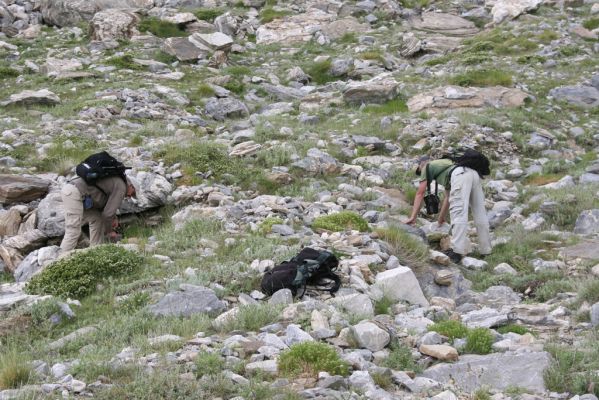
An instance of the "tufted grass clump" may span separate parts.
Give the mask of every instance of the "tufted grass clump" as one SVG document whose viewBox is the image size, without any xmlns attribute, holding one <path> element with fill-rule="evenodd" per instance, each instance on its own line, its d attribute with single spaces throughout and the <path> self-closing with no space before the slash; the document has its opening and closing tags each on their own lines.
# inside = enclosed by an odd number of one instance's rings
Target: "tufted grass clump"
<svg viewBox="0 0 599 400">
<path fill-rule="evenodd" d="M 304 71 L 310 76 L 313 82 L 321 85 L 338 79 L 330 73 L 332 62 L 330 59 L 318 62 L 315 62 L 304 67 Z"/>
<path fill-rule="evenodd" d="M 376 115 L 387 115 L 406 112 L 408 111 L 407 103 L 404 98 L 399 97 L 394 99 L 380 105 L 369 105 L 365 107 L 363 111 L 369 113 Z"/>
<path fill-rule="evenodd" d="M 369 231 L 368 222 L 357 213 L 349 211 L 341 211 L 341 212 L 319 217 L 315 219 L 312 225 L 312 229 L 322 229 L 337 232 L 349 230 L 357 230 L 361 232 Z"/>
<path fill-rule="evenodd" d="M 527 328 L 521 325 L 513 324 L 510 324 L 499 327 L 496 331 L 501 334 L 512 333 L 523 335 L 530 332 Z"/>
<path fill-rule="evenodd" d="M 155 35 L 155 36 L 163 38 L 188 36 L 188 33 L 184 30 L 177 24 L 167 21 L 160 20 L 159 18 L 153 17 L 143 18 L 138 27 L 140 32 L 149 32 Z"/>
<path fill-rule="evenodd" d="M 200 352 L 195 360 L 196 369 L 195 374 L 199 377 L 207 375 L 210 376 L 218 375 L 225 367 L 225 362 L 223 358 L 218 353 Z"/>
<path fill-rule="evenodd" d="M 112 57 L 105 62 L 107 64 L 115 67 L 121 69 L 137 70 L 141 70 L 145 68 L 145 67 L 141 65 L 134 62 L 132 54 L 124 54 L 126 55 Z"/>
<path fill-rule="evenodd" d="M 382 240 L 383 240 L 390 244 L 393 250 L 393 254 L 405 265 L 416 267 L 426 264 L 429 258 L 429 247 L 417 237 L 409 233 L 403 229 L 394 225 L 390 225 L 388 228 L 378 229 L 377 232 Z"/>
<path fill-rule="evenodd" d="M 490 86 L 512 86 L 513 82 L 511 74 L 505 71 L 494 69 L 481 69 L 477 70 L 472 70 L 456 76 L 450 79 L 450 83 L 461 86 L 477 86 L 481 87 Z"/>
<path fill-rule="evenodd" d="M 388 357 L 384 359 L 381 365 L 388 368 L 399 371 L 410 371 L 419 372 L 420 368 L 415 362 L 410 348 L 395 339 L 390 346 L 390 352 Z"/>
<path fill-rule="evenodd" d="M 466 336 L 466 345 L 464 346 L 464 350 L 466 353 L 483 354 L 488 354 L 492 352 L 492 344 L 494 343 L 494 339 L 493 335 L 489 329 L 485 328 L 476 328 L 469 331 Z"/>
<path fill-rule="evenodd" d="M 583 27 L 589 30 L 593 30 L 599 28 L 599 18 L 594 17 L 586 20 L 582 23 Z"/>
<path fill-rule="evenodd" d="M 279 305 L 273 305 L 266 303 L 260 304 L 241 306 L 237 315 L 219 328 L 223 332 L 230 332 L 235 330 L 250 331 L 257 331 L 264 326 L 268 325 L 275 322 L 279 319 L 281 308 Z"/>
<path fill-rule="evenodd" d="M 451 320 L 444 320 L 446 321 L 441 321 L 429 326 L 428 329 L 429 331 L 433 331 L 438 333 L 449 338 L 452 342 L 458 338 L 464 338 L 468 333 L 468 328 L 459 321 Z"/>
<path fill-rule="evenodd" d="M 12 68 L 4 66 L 0 66 L 0 80 L 12 77 L 17 77 L 20 73 L 16 70 Z"/>
<path fill-rule="evenodd" d="M 280 355 L 278 363 L 279 369 L 284 376 L 295 377 L 307 375 L 316 378 L 319 372 L 325 371 L 332 375 L 348 376 L 349 372 L 349 367 L 347 363 L 341 359 L 336 351 L 332 346 L 319 342 L 303 342 L 291 346 L 291 348 Z"/>
<path fill-rule="evenodd" d="M 0 354 L 0 390 L 17 388 L 26 383 L 29 382 L 31 375 L 31 369 L 24 358 L 15 350 L 8 350 L 7 352 L 5 347 L 4 349 Z"/>
<path fill-rule="evenodd" d="M 38 327 L 47 324 L 50 317 L 55 314 L 60 314 L 61 310 L 57 299 L 53 298 L 39 301 L 32 305 L 30 312 L 33 324 Z"/>
<path fill-rule="evenodd" d="M 69 257 L 63 258 L 51 264 L 39 274 L 34 276 L 26 287 L 26 291 L 31 294 L 49 294 L 59 297 L 83 298 L 95 291 L 97 284 L 107 278 L 133 274 L 141 266 L 143 258 L 137 254 L 115 245 L 109 244 L 93 247 L 87 250 L 76 252 Z"/>
<path fill-rule="evenodd" d="M 207 22 L 213 22 L 215 18 L 219 16 L 224 13 L 224 9 L 214 8 L 202 8 L 204 9 L 199 9 L 193 13 L 199 20 L 209 21 Z"/>
<path fill-rule="evenodd" d="M 260 225 L 259 226 L 259 232 L 265 235 L 271 232 L 272 228 L 273 225 L 282 224 L 285 222 L 280 218 L 278 217 L 269 217 L 265 219 L 264 219 Z"/>
</svg>

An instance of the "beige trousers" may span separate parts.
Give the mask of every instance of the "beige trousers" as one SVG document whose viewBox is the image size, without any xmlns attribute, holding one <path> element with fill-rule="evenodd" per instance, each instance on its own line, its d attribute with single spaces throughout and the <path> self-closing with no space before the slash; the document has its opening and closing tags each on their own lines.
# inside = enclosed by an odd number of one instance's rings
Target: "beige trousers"
<svg viewBox="0 0 599 400">
<path fill-rule="evenodd" d="M 477 172 L 469 168 L 461 167 L 457 167 L 453 172 L 451 176 L 451 188 L 449 200 L 449 209 L 452 226 L 452 234 L 451 245 L 454 252 L 465 255 L 471 252 L 471 243 L 468 237 L 468 213 L 471 207 L 475 226 L 477 231 L 479 246 L 479 252 L 484 255 L 490 254 L 492 250 L 489 231 L 489 224 L 485 206 L 485 201 L 480 178 Z"/>
<path fill-rule="evenodd" d="M 104 239 L 104 227 L 102 215 L 100 211 L 96 209 L 83 210 L 83 198 L 76 186 L 67 183 L 62 187 L 61 194 L 65 216 L 65 234 L 60 246 L 63 253 L 74 249 L 77 245 L 81 232 L 81 227 L 88 222 L 90 229 L 90 245 L 94 246 L 102 243 Z"/>
</svg>

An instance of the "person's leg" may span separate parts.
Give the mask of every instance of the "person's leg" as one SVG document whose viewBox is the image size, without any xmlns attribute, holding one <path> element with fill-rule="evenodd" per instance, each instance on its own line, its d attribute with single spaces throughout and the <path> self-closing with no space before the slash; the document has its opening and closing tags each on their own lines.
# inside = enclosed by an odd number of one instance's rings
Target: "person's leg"
<svg viewBox="0 0 599 400">
<path fill-rule="evenodd" d="M 84 212 L 84 222 L 90 223 L 89 224 L 90 242 L 90 246 L 95 246 L 104 243 L 104 227 L 102 215 L 100 211 L 95 209 L 91 209 Z"/>
<path fill-rule="evenodd" d="M 65 233 L 60 246 L 62 253 L 75 249 L 81 233 L 83 210 L 82 197 L 77 187 L 71 184 L 66 184 L 62 186 L 61 194 L 65 216 Z"/>
<path fill-rule="evenodd" d="M 478 174 L 475 174 L 471 194 L 471 203 L 474 222 L 477 231 L 479 246 L 479 250 L 480 254 L 485 255 L 490 254 L 492 249 L 489 230 L 489 223 L 485 206 L 485 200 L 481 182 Z"/>
<path fill-rule="evenodd" d="M 471 248 L 471 244 L 468 237 L 468 214 L 470 194 L 472 187 L 472 176 L 469 169 L 459 167 L 452 173 L 451 180 L 451 186 L 449 204 L 449 210 L 451 219 L 452 231 L 451 246 L 453 251 L 461 255 L 465 255 L 469 253 Z"/>
</svg>

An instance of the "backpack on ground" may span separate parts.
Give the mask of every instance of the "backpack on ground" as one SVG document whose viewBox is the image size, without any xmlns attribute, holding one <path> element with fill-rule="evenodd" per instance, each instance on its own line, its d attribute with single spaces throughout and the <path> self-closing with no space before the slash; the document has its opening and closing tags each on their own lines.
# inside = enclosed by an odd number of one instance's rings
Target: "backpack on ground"
<svg viewBox="0 0 599 400">
<path fill-rule="evenodd" d="M 113 176 L 118 176 L 126 182 L 125 170 L 131 167 L 125 167 L 124 164 L 113 157 L 105 151 L 102 152 L 94 154 L 88 157 L 82 162 L 76 166 L 76 174 L 84 180 L 89 185 L 96 186 L 97 181 L 101 179 Z"/>
<path fill-rule="evenodd" d="M 442 158 L 448 158 L 452 160 L 456 166 L 466 167 L 477 171 L 481 178 L 490 175 L 490 163 L 488 158 L 480 152 L 471 148 L 464 148 L 456 150 L 452 153 L 445 156 Z"/>
<path fill-rule="evenodd" d="M 341 284 L 340 278 L 333 272 L 338 266 L 339 261 L 335 255 L 327 251 L 321 251 L 307 247 L 301 250 L 299 254 L 288 261 L 285 261 L 265 273 L 261 282 L 261 288 L 262 292 L 268 295 L 272 295 L 278 290 L 286 288 L 291 290 L 295 297 L 300 292 L 299 298 L 303 296 L 306 290 L 306 286 L 315 286 L 315 289 L 329 292 L 332 294 L 338 291 Z"/>
</svg>

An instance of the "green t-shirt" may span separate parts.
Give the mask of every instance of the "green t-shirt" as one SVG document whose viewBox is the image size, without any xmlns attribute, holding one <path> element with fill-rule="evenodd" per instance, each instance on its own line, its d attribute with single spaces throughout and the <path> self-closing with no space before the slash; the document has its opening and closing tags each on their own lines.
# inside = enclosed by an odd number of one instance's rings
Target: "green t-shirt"
<svg viewBox="0 0 599 400">
<path fill-rule="evenodd" d="M 444 186 L 448 190 L 450 186 L 449 173 L 454 165 L 452 161 L 448 159 L 439 159 L 437 160 L 430 161 L 427 165 L 432 180 L 436 180 L 439 184 Z M 421 172 L 420 181 L 426 181 L 426 167 Z"/>
</svg>

